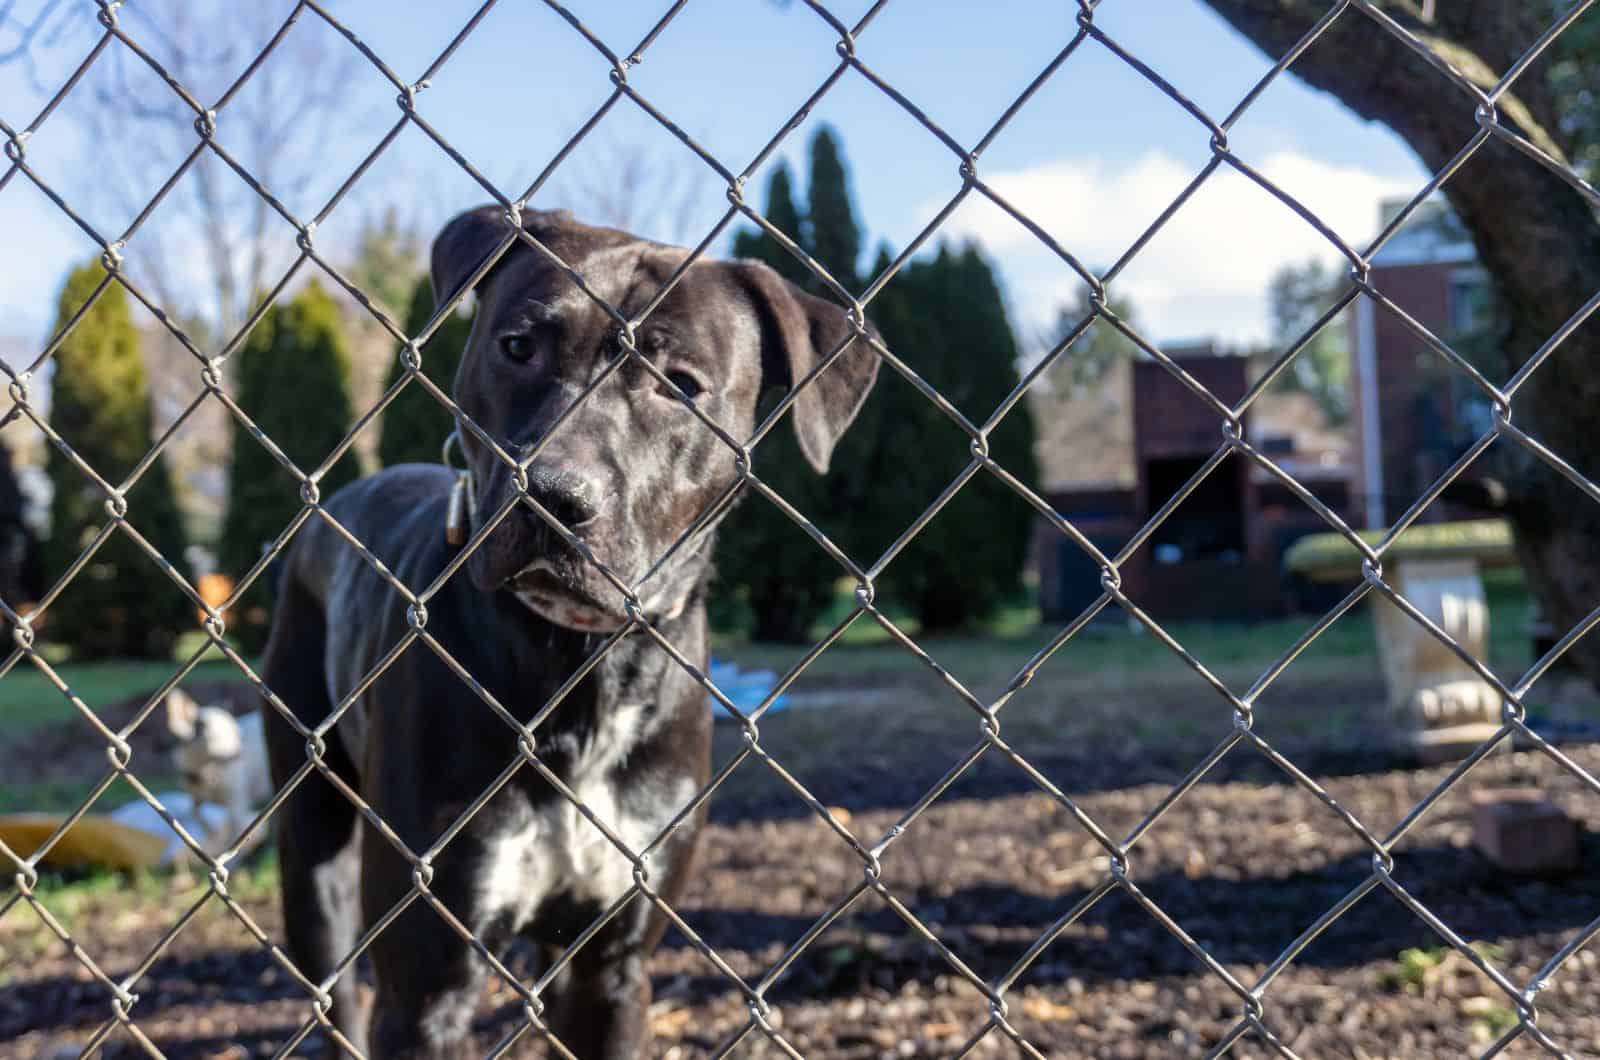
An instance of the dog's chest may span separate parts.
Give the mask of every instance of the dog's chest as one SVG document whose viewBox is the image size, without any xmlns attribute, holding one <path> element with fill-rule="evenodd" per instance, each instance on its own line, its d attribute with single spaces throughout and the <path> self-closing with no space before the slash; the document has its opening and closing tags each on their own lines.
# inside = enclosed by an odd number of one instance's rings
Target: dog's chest
<svg viewBox="0 0 1600 1060">
<path fill-rule="evenodd" d="M 557 896 L 609 906 L 633 884 L 633 862 L 578 808 L 580 803 L 635 854 L 652 842 L 693 794 L 690 782 L 630 784 L 624 792 L 616 774 L 631 747 L 641 708 L 627 706 L 614 711 L 565 780 L 575 800 L 562 795 L 534 808 L 522 802 L 508 812 L 501 826 L 486 838 L 484 858 L 478 870 L 479 912 L 485 921 L 509 917 L 514 930 L 529 923 L 547 899 Z"/>
</svg>

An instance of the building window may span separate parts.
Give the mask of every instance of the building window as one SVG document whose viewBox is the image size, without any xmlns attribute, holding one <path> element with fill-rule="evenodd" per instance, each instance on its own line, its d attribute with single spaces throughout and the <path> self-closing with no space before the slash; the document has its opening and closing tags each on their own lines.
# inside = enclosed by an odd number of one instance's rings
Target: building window
<svg viewBox="0 0 1600 1060">
<path fill-rule="evenodd" d="M 1455 443 L 1454 447 L 1458 452 L 1463 452 L 1494 426 L 1492 402 L 1474 382 L 1458 373 L 1451 381 Z"/>
<path fill-rule="evenodd" d="M 1469 335 L 1478 331 L 1488 325 L 1492 308 L 1490 290 L 1487 275 L 1480 269 L 1458 269 L 1450 276 L 1448 312 L 1451 332 L 1455 336 Z"/>
<path fill-rule="evenodd" d="M 1238 562 L 1245 551 L 1246 541 L 1242 486 L 1238 468 L 1231 465 L 1216 471 L 1203 480 L 1151 534 L 1152 555 L 1158 563 L 1176 563 L 1198 559 Z M 1145 461 L 1145 475 L 1151 512 L 1179 491 L 1206 462 L 1206 457 L 1157 458 Z"/>
</svg>

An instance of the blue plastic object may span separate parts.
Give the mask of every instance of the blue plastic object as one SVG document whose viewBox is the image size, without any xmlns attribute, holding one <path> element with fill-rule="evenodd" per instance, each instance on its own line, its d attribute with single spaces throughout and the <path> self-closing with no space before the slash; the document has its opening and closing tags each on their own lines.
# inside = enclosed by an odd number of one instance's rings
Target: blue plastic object
<svg viewBox="0 0 1600 1060">
<path fill-rule="evenodd" d="M 758 707 L 777 685 L 777 675 L 771 670 L 741 671 L 736 664 L 714 660 L 710 662 L 708 675 L 712 682 L 734 705 L 742 713 L 748 713 Z M 715 697 L 707 696 L 719 717 L 730 718 L 734 717 Z M 787 695 L 779 695 L 768 709 L 769 713 L 783 709 L 787 704 Z"/>
</svg>

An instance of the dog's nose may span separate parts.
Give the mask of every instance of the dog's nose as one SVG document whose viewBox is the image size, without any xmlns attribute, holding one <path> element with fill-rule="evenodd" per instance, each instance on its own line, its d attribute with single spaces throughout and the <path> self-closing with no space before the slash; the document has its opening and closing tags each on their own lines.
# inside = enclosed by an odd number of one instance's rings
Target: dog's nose
<svg viewBox="0 0 1600 1060">
<path fill-rule="evenodd" d="M 592 480 L 567 468 L 535 465 L 528 470 L 529 495 L 570 530 L 576 530 L 593 521 L 599 513 L 600 505 L 599 489 Z"/>
</svg>

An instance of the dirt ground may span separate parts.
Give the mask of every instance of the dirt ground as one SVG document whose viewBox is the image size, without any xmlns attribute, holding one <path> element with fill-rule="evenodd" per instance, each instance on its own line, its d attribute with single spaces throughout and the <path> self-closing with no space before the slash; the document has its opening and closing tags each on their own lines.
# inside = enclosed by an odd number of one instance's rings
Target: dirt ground
<svg viewBox="0 0 1600 1060">
<path fill-rule="evenodd" d="M 1306 928 L 1372 873 L 1371 853 L 1338 816 L 1249 748 L 1236 748 L 1134 845 L 1128 879 L 1246 987 Z M 1423 816 L 1396 851 L 1393 879 L 1520 986 L 1600 913 L 1600 799 L 1540 753 L 1518 752 L 1489 759 Z M 981 980 L 996 982 L 1073 906 L 1109 878 L 1101 847 L 1018 767 L 991 750 L 886 849 L 881 880 L 911 915 Z M 1269 986 L 1262 1003 L 1266 1025 L 1299 1056 L 1372 1057 L 1473 1056 L 1516 1018 L 1497 987 L 1381 886 L 1334 923 Z M 1127 891 L 1116 887 L 1033 958 L 1006 995 L 1009 1025 L 1038 1052 L 1055 1057 L 1203 1056 L 1240 1019 L 1241 1000 Z M 866 893 L 813 942 L 768 993 L 771 1026 L 789 1048 L 818 1059 L 955 1056 L 989 1021 L 990 1001 L 876 893 Z M 863 878 L 863 863 L 770 769 L 747 760 L 715 798 L 700 871 L 680 914 L 750 984 Z M 1136 686 L 1137 719 L 1126 695 L 1043 679 L 1004 711 L 1004 737 L 1113 836 L 1125 835 L 1230 728 L 1226 707 L 1195 681 Z M 896 678 L 852 704 L 863 679 L 836 682 L 839 702 L 773 714 L 761 722 L 761 743 L 869 847 L 979 739 L 976 717 L 929 678 Z M 311 1014 L 307 998 L 219 902 L 209 900 L 136 986 L 136 1023 L 168 1057 L 269 1057 Z M 1374 678 L 1336 669 L 1285 679 L 1260 706 L 1260 728 L 1377 835 L 1388 831 L 1449 772 L 1401 764 L 1378 749 L 1377 720 L 1363 704 L 1380 698 Z M 21 904 L 0 922 L 0 1057 L 68 1056 L 110 1013 L 109 996 Z M 1584 824 L 1581 871 L 1560 880 L 1505 877 L 1471 848 L 1470 792 L 1477 787 L 1538 784 Z M 747 998 L 677 931 L 652 960 L 654 1056 L 711 1056 L 748 1027 Z M 161 877 L 60 894 L 60 914 L 91 957 L 115 977 L 127 974 L 204 890 L 201 880 Z M 1600 1055 L 1600 945 L 1569 960 L 1538 995 L 1538 1025 L 1575 1056 Z M 506 985 L 491 981 L 475 1028 L 484 1053 L 518 1024 L 521 1006 Z M 240 885 L 239 898 L 270 935 L 282 937 L 270 887 Z M 778 1044 L 753 1031 L 729 1055 L 754 1058 L 783 1055 Z M 974 1056 L 1025 1055 L 997 1028 L 977 1043 Z M 1600 773 L 1600 744 L 1566 748 L 1585 769 Z M 737 727 L 719 724 L 719 762 L 742 745 Z M 117 1030 L 103 1055 L 143 1055 Z M 1247 1036 L 1233 1055 L 1268 1055 L 1264 1044 Z M 513 953 L 509 964 L 520 977 L 536 972 L 526 954 Z M 1505 1055 L 1543 1055 L 1520 1040 Z"/>
</svg>

